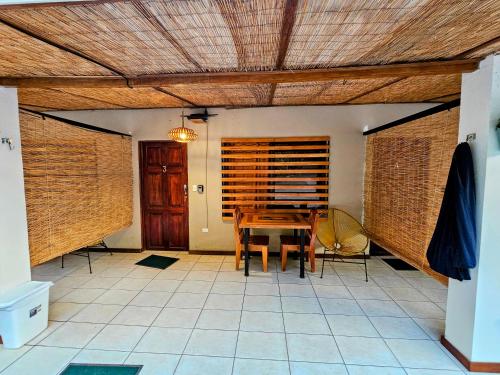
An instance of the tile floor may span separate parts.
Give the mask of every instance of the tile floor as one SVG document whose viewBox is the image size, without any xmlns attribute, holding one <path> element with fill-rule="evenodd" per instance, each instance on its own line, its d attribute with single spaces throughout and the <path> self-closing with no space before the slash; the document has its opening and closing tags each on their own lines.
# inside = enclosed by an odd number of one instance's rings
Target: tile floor
<svg viewBox="0 0 500 375">
<path fill-rule="evenodd" d="M 387 374 L 392 375 L 459 375 L 467 372 L 437 341 L 443 330 L 446 304 L 446 288 L 417 271 L 395 271 L 378 258 L 369 259 L 370 282 L 364 282 L 364 271 L 361 266 L 348 264 L 326 265 L 324 278 L 308 273 L 305 279 L 299 279 L 297 262 L 290 260 L 287 272 L 282 273 L 275 258 L 271 258 L 268 273 L 261 272 L 259 257 L 252 258 L 251 277 L 245 278 L 242 271 L 234 272 L 234 257 L 189 255 L 185 253 L 157 253 L 181 258 L 173 265 L 164 271 L 138 266 L 134 263 L 154 252 L 146 252 L 139 254 L 92 254 L 94 274 L 89 274 L 85 259 L 69 256 L 65 258 L 66 268 L 62 270 L 58 259 L 33 269 L 33 280 L 52 280 L 55 284 L 50 293 L 49 328 L 21 349 L 7 350 L 0 347 L 0 375 L 24 374 L 53 375 L 59 373 L 69 362 L 92 363 L 120 363 L 145 365 L 140 375 L 154 374 L 199 375 L 248 375 L 252 374 L 285 375 Z"/>
</svg>

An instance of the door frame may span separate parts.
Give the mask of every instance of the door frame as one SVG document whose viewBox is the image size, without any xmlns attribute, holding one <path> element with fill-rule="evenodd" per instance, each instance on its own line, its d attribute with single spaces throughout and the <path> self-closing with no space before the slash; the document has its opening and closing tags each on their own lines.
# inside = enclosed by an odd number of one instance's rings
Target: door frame
<svg viewBox="0 0 500 375">
<path fill-rule="evenodd" d="M 144 140 L 138 141 L 139 167 L 139 174 L 140 200 L 141 222 L 141 248 L 144 252 L 146 242 L 145 238 L 146 234 L 145 227 L 145 208 L 144 201 L 145 203 L 143 180 L 143 170 L 144 150 L 143 145 L 150 143 L 157 143 L 176 144 L 176 141 L 164 140 Z M 187 194 L 185 211 L 184 226 L 185 231 L 184 240 L 186 244 L 186 250 L 175 250 L 178 251 L 184 251 L 189 252 L 190 247 L 189 240 L 189 185 L 187 180 L 186 182 L 188 194 Z M 184 158 L 184 173 L 188 179 L 188 167 L 187 144 L 184 144 L 185 153 Z M 158 252 L 163 250 L 154 250 Z"/>
</svg>

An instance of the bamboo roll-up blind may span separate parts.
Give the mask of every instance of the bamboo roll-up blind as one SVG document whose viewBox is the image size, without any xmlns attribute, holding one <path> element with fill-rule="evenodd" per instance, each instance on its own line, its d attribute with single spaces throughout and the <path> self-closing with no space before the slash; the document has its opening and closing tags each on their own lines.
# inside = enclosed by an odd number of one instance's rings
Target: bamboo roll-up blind
<svg viewBox="0 0 500 375">
<path fill-rule="evenodd" d="M 72 126 L 60 121 L 20 111 L 20 120 L 25 186 L 31 266 L 34 266 L 74 250 L 97 243 L 105 237 L 131 224 L 132 220 L 132 186 L 131 141 L 130 137 L 98 132 Z"/>
<path fill-rule="evenodd" d="M 256 138 L 227 138 L 221 140 L 222 190 L 222 215 L 224 220 L 231 220 L 234 207 L 239 206 L 243 212 L 254 212 L 265 209 L 278 213 L 290 212 L 297 213 L 307 213 L 311 208 L 322 209 L 328 209 L 329 185 L 330 146 L 330 137 L 318 137 Z"/>
<path fill-rule="evenodd" d="M 435 227 L 441 204 L 453 153 L 458 139 L 459 107 L 444 111 L 403 124 L 368 136 L 366 143 L 366 161 L 364 191 L 364 224 L 374 241 L 389 251 L 417 268 L 442 279 L 439 275 L 430 270 L 426 257 L 426 252 Z"/>
</svg>

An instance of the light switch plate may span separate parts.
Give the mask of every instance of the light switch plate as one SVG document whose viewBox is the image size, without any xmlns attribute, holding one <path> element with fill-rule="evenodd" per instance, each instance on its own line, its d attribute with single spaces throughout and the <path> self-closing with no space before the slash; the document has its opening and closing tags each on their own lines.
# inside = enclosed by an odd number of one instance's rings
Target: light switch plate
<svg viewBox="0 0 500 375">
<path fill-rule="evenodd" d="M 192 190 L 193 192 L 197 192 L 197 185 L 192 185 Z"/>
<path fill-rule="evenodd" d="M 207 233 L 208 233 L 208 228 L 202 228 L 202 232 Z"/>
</svg>

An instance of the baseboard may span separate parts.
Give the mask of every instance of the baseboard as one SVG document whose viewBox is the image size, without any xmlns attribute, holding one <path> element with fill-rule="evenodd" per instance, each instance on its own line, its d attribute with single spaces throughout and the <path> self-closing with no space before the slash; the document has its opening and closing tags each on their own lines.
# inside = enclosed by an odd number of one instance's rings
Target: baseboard
<svg viewBox="0 0 500 375">
<path fill-rule="evenodd" d="M 215 255 L 234 256 L 236 251 L 230 250 L 189 250 L 189 254 L 198 255 Z M 336 255 L 335 259 L 340 259 L 344 258 L 347 259 L 363 259 L 363 255 L 357 255 L 349 257 L 345 257 Z M 268 256 L 275 257 L 279 257 L 280 253 L 277 251 L 272 251 L 274 252 L 269 252 Z M 323 253 L 316 253 L 315 259 L 321 258 L 325 257 Z M 257 251 L 250 251 L 250 255 L 258 255 L 261 253 Z M 332 254 L 326 254 L 326 259 L 332 258 Z M 366 259 L 370 259 L 370 255 L 366 254 Z"/>
<path fill-rule="evenodd" d="M 116 253 L 139 253 L 143 252 L 143 249 L 122 248 L 99 248 L 89 247 L 88 250 L 94 252 L 102 252 L 107 253 L 111 252 Z"/>
<path fill-rule="evenodd" d="M 475 372 L 496 373 L 500 373 L 500 363 L 478 362 L 472 362 L 466 357 L 444 337 L 444 334 L 440 339 L 441 344 L 465 367 L 468 371 Z"/>
</svg>

